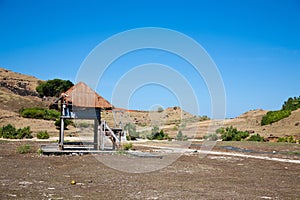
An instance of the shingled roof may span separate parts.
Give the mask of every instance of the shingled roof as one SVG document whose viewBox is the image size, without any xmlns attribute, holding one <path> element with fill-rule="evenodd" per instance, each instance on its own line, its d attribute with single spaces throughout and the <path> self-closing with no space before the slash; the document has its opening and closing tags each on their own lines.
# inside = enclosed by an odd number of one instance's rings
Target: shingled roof
<svg viewBox="0 0 300 200">
<path fill-rule="evenodd" d="M 108 101 L 99 95 L 87 85 L 83 82 L 79 82 L 65 92 L 61 94 L 61 98 L 64 98 L 65 102 L 72 103 L 72 105 L 77 107 L 92 108 L 97 108 L 112 109 L 113 105 Z"/>
</svg>

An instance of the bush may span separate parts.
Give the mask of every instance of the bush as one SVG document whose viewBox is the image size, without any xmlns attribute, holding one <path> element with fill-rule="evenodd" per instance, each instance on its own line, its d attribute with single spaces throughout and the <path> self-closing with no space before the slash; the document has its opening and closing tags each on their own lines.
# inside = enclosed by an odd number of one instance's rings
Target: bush
<svg viewBox="0 0 300 200">
<path fill-rule="evenodd" d="M 123 146 L 123 150 L 126 150 L 127 151 L 132 149 L 133 148 L 133 144 L 132 143 L 128 143 Z"/>
<path fill-rule="evenodd" d="M 13 125 L 9 124 L 8 125 L 3 127 L 2 129 L 2 133 L 1 134 L 3 138 L 11 139 L 15 139 L 17 134 L 16 131 L 17 131 L 15 127 Z"/>
<path fill-rule="evenodd" d="M 239 131 L 235 128 L 231 126 L 224 129 L 219 129 L 221 130 L 217 129 L 216 132 L 217 133 L 221 133 L 221 137 L 223 141 L 240 141 L 248 137 L 249 135 L 249 133 L 247 132 Z"/>
<path fill-rule="evenodd" d="M 151 134 L 147 136 L 147 139 L 152 140 L 161 140 L 168 139 L 170 138 L 167 133 L 166 135 L 163 130 L 160 130 L 159 132 L 159 128 L 158 126 L 154 126 L 151 131 Z"/>
<path fill-rule="evenodd" d="M 41 82 L 36 88 L 37 92 L 39 93 L 40 97 L 46 96 L 50 96 L 52 97 L 56 96 L 57 97 L 63 92 L 64 92 L 70 88 L 74 85 L 71 81 L 67 80 L 55 79 L 51 80 L 49 80 L 45 82 Z"/>
<path fill-rule="evenodd" d="M 221 127 L 220 129 L 219 127 L 216 131 L 216 135 L 217 134 L 223 135 L 221 134 L 225 133 L 225 128 Z"/>
<path fill-rule="evenodd" d="M 29 138 L 33 138 L 33 136 L 31 134 L 30 128 L 29 126 L 24 128 L 20 129 L 17 130 L 13 125 L 9 124 L 8 125 L 1 128 L 1 135 L 3 138 L 12 139 L 18 139 Z"/>
<path fill-rule="evenodd" d="M 211 134 L 204 136 L 204 139 L 212 141 L 217 141 L 218 139 L 218 135 L 216 134 Z"/>
<path fill-rule="evenodd" d="M 136 126 L 134 124 L 128 123 L 124 126 L 124 130 L 128 133 L 127 136 L 127 140 L 137 140 L 135 139 L 139 138 L 139 134 L 140 133 L 136 132 Z"/>
<path fill-rule="evenodd" d="M 292 143 L 296 143 L 296 141 L 293 136 L 288 136 L 286 137 L 278 138 L 277 142 L 281 142 Z"/>
<path fill-rule="evenodd" d="M 286 101 L 284 103 L 282 107 L 282 110 L 291 110 L 289 111 L 298 110 L 296 109 L 300 108 L 300 97 L 293 97 L 295 98 L 290 98 Z"/>
<path fill-rule="evenodd" d="M 55 120 L 59 118 L 61 113 L 56 110 L 52 110 L 41 108 L 35 107 L 33 108 L 27 108 L 20 110 L 20 115 L 25 118 L 41 119 L 48 120 Z"/>
<path fill-rule="evenodd" d="M 254 134 L 253 136 L 252 134 L 248 140 L 249 141 L 264 142 L 265 141 L 263 137 L 258 134 Z"/>
<path fill-rule="evenodd" d="M 31 146 L 27 144 L 23 145 L 22 145 L 17 148 L 17 152 L 21 154 L 30 153 L 31 151 Z"/>
<path fill-rule="evenodd" d="M 182 131 L 180 130 L 176 136 L 176 138 L 175 139 L 179 141 L 187 141 L 188 139 L 186 135 L 183 135 Z"/>
<path fill-rule="evenodd" d="M 49 139 L 50 136 L 49 135 L 47 131 L 41 131 L 37 134 L 37 138 L 40 139 Z"/>
<path fill-rule="evenodd" d="M 29 126 L 25 127 L 21 129 L 18 129 L 17 132 L 17 139 L 29 138 L 29 139 L 34 137 L 31 135 L 31 131 Z"/>
<path fill-rule="evenodd" d="M 267 112 L 267 114 L 263 116 L 262 121 L 261 119 L 261 124 L 262 126 L 265 125 L 271 124 L 287 117 L 291 115 L 291 111 L 289 110 L 279 110 L 277 111 L 271 111 Z"/>
</svg>

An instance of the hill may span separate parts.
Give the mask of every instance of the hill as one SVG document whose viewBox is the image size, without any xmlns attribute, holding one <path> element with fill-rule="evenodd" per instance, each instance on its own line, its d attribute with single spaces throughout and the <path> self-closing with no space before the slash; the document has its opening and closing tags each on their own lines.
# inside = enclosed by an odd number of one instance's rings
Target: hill
<svg viewBox="0 0 300 200">
<path fill-rule="evenodd" d="M 222 121 L 214 120 L 205 120 L 201 117 L 195 116 L 183 110 L 179 107 L 171 107 L 159 112 L 149 111 L 141 111 L 120 109 L 116 109 L 118 112 L 106 111 L 101 112 L 103 117 L 113 128 L 114 124 L 114 117 L 117 123 L 121 120 L 123 124 L 132 123 L 136 125 L 139 132 L 149 132 L 153 126 L 157 125 L 172 137 L 175 137 L 179 130 L 182 130 L 183 134 L 197 138 L 201 138 L 209 133 L 213 133 L 219 127 L 233 126 L 241 130 L 253 133 L 258 133 L 266 137 L 272 136 L 279 137 L 287 135 L 292 135 L 300 138 L 300 109 L 293 111 L 289 117 L 270 125 L 262 126 L 260 124 L 263 115 L 268 112 L 264 110 L 251 110 L 235 118 Z M 28 107 L 43 107 L 47 108 L 53 99 L 44 100 L 38 96 L 35 88 L 42 80 L 34 77 L 14 72 L 0 68 L 0 102 L 0 126 L 7 125 L 9 122 L 19 128 L 26 126 L 30 126 L 34 136 L 38 131 L 47 130 L 53 136 L 58 136 L 58 131 L 54 125 L 53 121 L 26 119 L 19 116 L 19 110 Z M 70 130 L 67 130 L 66 135 L 76 135 L 76 129 L 70 126 Z"/>
<path fill-rule="evenodd" d="M 12 124 L 18 128 L 21 128 L 26 126 L 30 126 L 34 136 L 40 131 L 46 130 L 50 133 L 54 135 L 58 135 L 58 131 L 57 131 L 53 121 L 49 121 L 33 119 L 26 119 L 19 116 L 19 110 L 23 108 L 34 107 L 42 107 L 47 108 L 51 100 L 45 101 L 38 97 L 38 94 L 35 89 L 38 84 L 42 81 L 34 77 L 10 71 L 0 67 L 0 102 L 1 100 L 0 109 L 0 126 L 4 126 L 8 124 Z"/>
<path fill-rule="evenodd" d="M 224 123 L 225 126 L 234 126 L 241 130 L 246 131 L 254 132 L 259 134 L 265 137 L 273 136 L 282 137 L 287 135 L 291 135 L 300 138 L 300 109 L 296 110 L 291 112 L 293 113 L 287 118 L 285 118 L 279 121 L 269 125 L 261 126 L 260 124 L 262 117 L 268 112 L 264 110 L 255 110 L 249 111 L 243 114 L 238 117 L 233 119 L 227 120 Z"/>
</svg>

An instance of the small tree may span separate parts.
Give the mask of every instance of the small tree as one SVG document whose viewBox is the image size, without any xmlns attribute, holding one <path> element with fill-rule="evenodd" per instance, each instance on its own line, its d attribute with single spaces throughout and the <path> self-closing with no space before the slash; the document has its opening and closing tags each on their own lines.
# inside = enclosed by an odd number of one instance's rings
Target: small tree
<svg viewBox="0 0 300 200">
<path fill-rule="evenodd" d="M 134 124 L 128 123 L 124 126 L 124 130 L 127 131 L 128 134 L 127 137 L 128 135 L 127 139 L 130 140 L 137 140 L 135 139 L 139 138 L 139 134 L 140 133 L 136 132 L 136 126 Z"/>
<path fill-rule="evenodd" d="M 181 130 L 179 130 L 177 134 L 175 139 L 179 141 L 184 141 L 188 140 L 187 136 L 185 134 L 184 136 Z"/>
<path fill-rule="evenodd" d="M 156 140 L 154 139 L 159 140 L 170 139 L 170 138 L 167 133 L 166 135 L 163 130 L 160 130 L 159 132 L 159 128 L 158 126 L 154 126 L 151 131 L 151 134 L 147 136 L 147 139 L 152 140 Z"/>
<path fill-rule="evenodd" d="M 67 90 L 74 85 L 71 81 L 67 80 L 55 79 L 51 80 L 49 80 L 45 82 L 41 82 L 36 88 L 37 91 L 41 97 L 45 96 L 49 96 L 53 97 L 54 96 L 58 97 L 61 93 Z"/>
</svg>

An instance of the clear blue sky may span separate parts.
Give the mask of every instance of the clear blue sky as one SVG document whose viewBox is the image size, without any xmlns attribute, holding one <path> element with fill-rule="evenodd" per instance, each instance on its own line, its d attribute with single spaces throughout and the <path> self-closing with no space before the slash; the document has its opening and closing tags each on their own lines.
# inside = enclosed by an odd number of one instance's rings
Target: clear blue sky
<svg viewBox="0 0 300 200">
<path fill-rule="evenodd" d="M 260 108 L 270 110 L 280 109 L 282 104 L 289 96 L 300 96 L 299 78 L 300 74 L 300 1 L 295 0 L 275 1 L 277 0 L 221 1 L 216 0 L 210 1 L 190 0 L 180 1 L 169 0 L 135 1 L 87 1 L 61 0 L 27 1 L 0 0 L 0 66 L 14 71 L 31 75 L 44 80 L 56 78 L 75 80 L 77 72 L 82 62 L 92 49 L 102 41 L 115 34 L 130 29 L 144 27 L 161 27 L 176 30 L 193 38 L 203 46 L 217 65 L 223 79 L 227 97 L 227 117 L 234 117 L 248 110 Z M 176 105 L 176 98 L 170 92 L 156 86 L 150 85 L 136 92 L 130 102 L 131 109 L 147 109 L 154 104 L 160 104 L 166 107 Z M 137 61 L 127 66 L 127 70 L 136 65 L 153 61 L 153 55 L 159 55 L 168 61 L 168 56 L 163 53 L 149 51 L 135 54 L 133 58 L 117 62 L 107 75 L 105 83 L 99 86 L 97 90 L 100 94 L 109 100 L 111 96 L 112 84 L 108 80 L 117 81 L 122 71 L 117 69 L 130 61 Z M 200 115 L 210 115 L 209 95 L 205 88 L 205 84 L 193 79 L 192 71 L 185 68 L 180 70 L 180 66 L 185 66 L 184 61 L 171 59 L 168 64 L 173 66 L 186 76 L 194 87 L 203 90 L 197 94 L 200 101 Z"/>
</svg>

